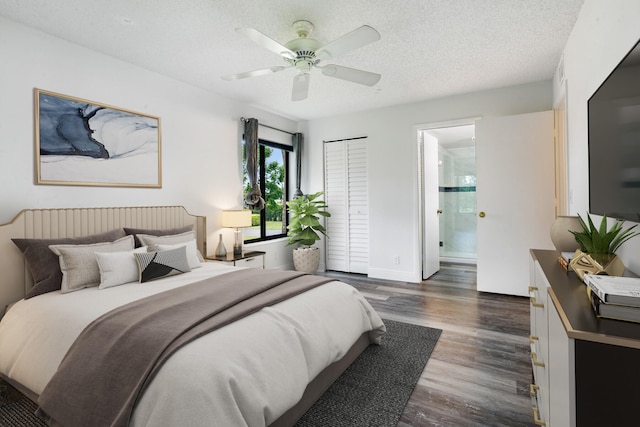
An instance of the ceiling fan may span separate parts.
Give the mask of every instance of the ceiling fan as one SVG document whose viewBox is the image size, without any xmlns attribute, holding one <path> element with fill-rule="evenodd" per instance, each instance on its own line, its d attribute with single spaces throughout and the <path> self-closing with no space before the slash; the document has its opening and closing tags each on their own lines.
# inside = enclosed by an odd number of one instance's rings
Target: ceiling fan
<svg viewBox="0 0 640 427">
<path fill-rule="evenodd" d="M 321 70 L 323 75 L 369 86 L 375 85 L 381 78 L 379 74 L 333 64 L 322 65 L 321 62 L 334 58 L 340 55 L 364 46 L 380 39 L 380 34 L 372 27 L 364 25 L 323 46 L 317 41 L 308 37 L 315 28 L 311 22 L 304 20 L 294 21 L 293 28 L 299 37 L 283 45 L 254 28 L 237 28 L 236 31 L 244 35 L 259 45 L 281 56 L 289 64 L 284 66 L 277 66 L 235 74 L 223 76 L 223 80 L 234 80 L 270 74 L 282 71 L 289 68 L 295 68 L 300 72 L 294 77 L 292 95 L 292 101 L 298 101 L 307 98 L 309 86 L 311 69 L 315 67 Z"/>
</svg>

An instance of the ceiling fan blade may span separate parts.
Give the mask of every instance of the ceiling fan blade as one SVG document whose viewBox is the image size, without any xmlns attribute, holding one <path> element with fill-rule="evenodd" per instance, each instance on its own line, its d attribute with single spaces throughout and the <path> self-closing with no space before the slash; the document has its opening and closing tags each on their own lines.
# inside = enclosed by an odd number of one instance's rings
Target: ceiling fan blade
<svg viewBox="0 0 640 427">
<path fill-rule="evenodd" d="M 323 60 L 333 58 L 371 43 L 380 39 L 380 34 L 373 28 L 367 25 L 364 25 L 322 47 L 316 51 L 316 56 Z"/>
<path fill-rule="evenodd" d="M 306 99 L 308 95 L 309 84 L 310 80 L 310 73 L 301 73 L 296 75 L 294 79 L 293 85 L 292 96 L 292 101 L 298 101 Z"/>
<path fill-rule="evenodd" d="M 319 67 L 324 75 L 364 85 L 371 86 L 375 85 L 380 80 L 381 76 L 380 74 L 370 72 L 332 64 L 323 67 Z"/>
<path fill-rule="evenodd" d="M 297 55 L 292 51 L 280 43 L 261 32 L 253 28 L 247 27 L 236 28 L 236 31 L 244 35 L 259 45 L 285 58 L 291 59 L 295 59 Z"/>
<path fill-rule="evenodd" d="M 222 79 L 229 81 L 233 80 L 259 76 L 270 74 L 281 71 L 285 69 L 291 67 L 277 66 L 268 68 L 262 69 L 240 73 L 229 75 L 222 76 Z"/>
</svg>

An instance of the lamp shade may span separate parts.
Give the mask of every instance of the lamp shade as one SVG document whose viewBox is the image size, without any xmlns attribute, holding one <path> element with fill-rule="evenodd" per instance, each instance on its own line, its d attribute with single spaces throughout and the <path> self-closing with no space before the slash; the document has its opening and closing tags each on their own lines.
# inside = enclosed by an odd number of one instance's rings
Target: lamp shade
<svg viewBox="0 0 640 427">
<path fill-rule="evenodd" d="M 222 212 L 222 226 L 225 227 L 235 228 L 244 227 L 249 227 L 252 225 L 251 220 L 251 216 L 252 212 L 249 210 L 226 210 Z"/>
</svg>

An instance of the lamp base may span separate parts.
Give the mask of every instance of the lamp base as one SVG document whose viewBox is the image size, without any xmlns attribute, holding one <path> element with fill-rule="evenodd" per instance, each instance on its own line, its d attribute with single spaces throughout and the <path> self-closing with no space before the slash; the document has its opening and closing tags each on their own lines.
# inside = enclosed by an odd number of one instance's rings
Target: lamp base
<svg viewBox="0 0 640 427">
<path fill-rule="evenodd" d="M 237 227 L 234 233 L 234 241 L 233 250 L 234 256 L 241 255 L 242 255 L 243 249 L 243 238 L 242 231 L 238 228 Z"/>
</svg>

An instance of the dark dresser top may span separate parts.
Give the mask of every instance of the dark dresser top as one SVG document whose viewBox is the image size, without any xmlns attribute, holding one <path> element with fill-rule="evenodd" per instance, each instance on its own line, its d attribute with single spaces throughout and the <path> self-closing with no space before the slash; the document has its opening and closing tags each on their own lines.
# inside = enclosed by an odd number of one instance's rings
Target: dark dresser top
<svg viewBox="0 0 640 427">
<path fill-rule="evenodd" d="M 600 318 L 596 316 L 587 297 L 586 286 L 577 276 L 574 272 L 566 272 L 558 263 L 559 252 L 551 250 L 542 250 L 532 249 L 531 253 L 534 259 L 538 261 L 551 286 L 548 291 L 564 325 L 567 335 L 571 338 L 640 349 L 640 323 Z"/>
</svg>

